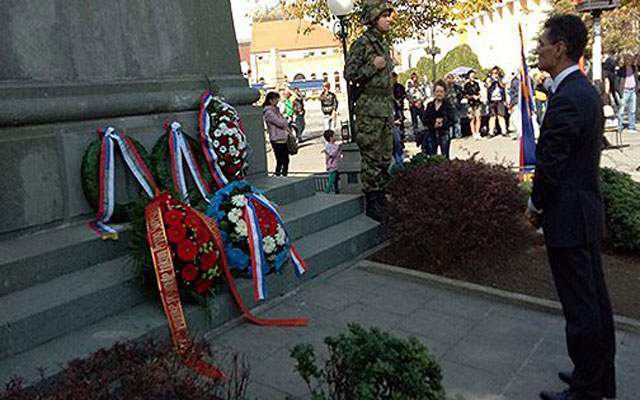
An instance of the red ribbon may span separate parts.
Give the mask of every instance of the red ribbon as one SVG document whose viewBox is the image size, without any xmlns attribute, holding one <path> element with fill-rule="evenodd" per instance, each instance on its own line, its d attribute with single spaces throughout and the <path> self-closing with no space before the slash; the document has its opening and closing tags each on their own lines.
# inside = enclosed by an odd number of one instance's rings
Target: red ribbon
<svg viewBox="0 0 640 400">
<path fill-rule="evenodd" d="M 202 376 L 215 379 L 223 379 L 224 375 L 221 371 L 198 357 L 198 355 L 193 353 L 193 348 L 188 331 L 179 294 L 177 281 L 170 248 L 168 242 L 162 215 L 160 200 L 154 200 L 146 206 L 145 215 L 148 239 L 153 260 L 159 290 L 174 345 L 179 355 L 185 358 L 185 364 Z"/>
<path fill-rule="evenodd" d="M 217 248 L 220 252 L 219 259 L 220 265 L 224 272 L 228 282 L 233 297 L 237 305 L 249 321 L 257 325 L 264 326 L 308 326 L 308 318 L 286 319 L 264 319 L 254 316 L 247 308 L 238 289 L 228 264 L 225 249 L 219 229 L 215 222 L 198 211 L 194 209 L 193 210 L 198 216 L 207 228 L 212 237 Z"/>
</svg>

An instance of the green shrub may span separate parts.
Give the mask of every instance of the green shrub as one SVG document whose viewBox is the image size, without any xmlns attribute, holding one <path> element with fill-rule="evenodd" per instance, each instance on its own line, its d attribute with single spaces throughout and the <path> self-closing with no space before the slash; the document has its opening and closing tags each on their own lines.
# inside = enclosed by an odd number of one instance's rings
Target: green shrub
<svg viewBox="0 0 640 400">
<path fill-rule="evenodd" d="M 442 377 L 441 368 L 423 345 L 415 337 L 404 340 L 398 339 L 376 328 L 367 330 L 356 324 L 350 324 L 348 333 L 324 339 L 329 351 L 329 358 L 322 369 L 317 366 L 313 347 L 309 343 L 297 344 L 290 354 L 297 362 L 296 369 L 309 388 L 314 400 L 375 400 L 379 399 L 392 400 L 444 400 L 445 393 L 441 383 Z"/>
<path fill-rule="evenodd" d="M 437 271 L 446 272 L 448 266 L 474 263 L 491 249 L 505 245 L 520 237 L 525 226 L 523 216 L 524 208 L 522 192 L 514 175 L 506 168 L 471 160 L 453 160 L 448 162 L 410 169 L 400 174 L 390 182 L 387 192 L 390 197 L 387 208 L 388 214 L 385 223 L 391 240 L 404 246 L 409 254 L 419 255 Z"/>
<path fill-rule="evenodd" d="M 412 157 L 408 162 L 404 162 L 402 165 L 398 166 L 397 165 L 392 169 L 391 174 L 392 178 L 396 177 L 400 174 L 415 168 L 426 167 L 449 161 L 444 156 L 440 155 L 436 155 L 430 156 L 425 153 L 420 152 Z"/>
<path fill-rule="evenodd" d="M 605 206 L 605 212 L 608 238 L 614 248 L 626 251 L 631 251 L 636 252 L 640 251 L 640 184 L 632 179 L 630 175 L 608 168 L 601 168 L 602 182 L 602 188 Z"/>
</svg>

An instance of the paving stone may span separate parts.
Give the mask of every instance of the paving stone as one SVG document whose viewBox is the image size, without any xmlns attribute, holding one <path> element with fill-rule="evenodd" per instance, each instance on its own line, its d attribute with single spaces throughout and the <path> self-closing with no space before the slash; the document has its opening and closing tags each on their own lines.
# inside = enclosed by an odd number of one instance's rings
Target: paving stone
<svg viewBox="0 0 640 400">
<path fill-rule="evenodd" d="M 318 284 L 311 285 L 300 294 L 299 296 L 304 302 L 319 305 L 326 309 L 335 311 L 342 309 L 349 305 L 355 304 L 366 291 L 364 290 L 348 290 L 342 287 L 322 282 Z"/>
<path fill-rule="evenodd" d="M 501 377 L 479 369 L 449 361 L 442 361 L 441 364 L 443 371 L 443 383 L 447 395 L 447 399 L 456 400 L 504 400 L 502 393 L 510 377 Z"/>
<path fill-rule="evenodd" d="M 472 320 L 456 315 L 448 314 L 423 307 L 417 310 L 402 321 L 399 327 L 409 332 L 417 334 L 447 345 L 456 343 L 468 334 L 475 324 Z"/>
<path fill-rule="evenodd" d="M 435 310 L 464 317 L 468 319 L 479 320 L 487 316 L 496 304 L 492 302 L 478 297 L 467 296 L 450 291 L 438 290 L 436 295 L 425 304 L 426 308 Z"/>
<path fill-rule="evenodd" d="M 372 308 L 403 315 L 405 316 L 409 315 L 427 302 L 431 297 L 427 294 L 417 294 L 409 295 L 404 291 L 393 288 L 383 287 L 374 290 L 364 295 L 359 299 L 358 303 Z"/>
<path fill-rule="evenodd" d="M 445 355 L 446 359 L 488 371 L 500 373 L 511 373 L 518 370 L 525 362 L 538 342 L 542 339 L 546 328 L 520 321 L 500 316 L 489 316 L 478 324 L 464 339 L 457 344 Z"/>
<path fill-rule="evenodd" d="M 519 306 L 508 304 L 494 303 L 495 305 L 491 312 L 492 315 L 504 316 L 510 318 L 522 320 L 531 323 L 547 326 L 558 325 L 564 328 L 564 318 L 560 315 L 538 311 Z"/>
<path fill-rule="evenodd" d="M 247 390 L 246 396 L 247 400 L 286 400 L 289 395 L 289 399 L 293 398 L 290 394 L 276 389 L 264 384 L 255 381 L 251 382 Z"/>
<path fill-rule="evenodd" d="M 263 361 L 252 367 L 252 374 L 255 378 L 256 382 L 268 386 L 296 397 L 305 399 L 310 397 L 306 384 L 295 370 L 295 362 L 290 356 L 289 350 L 285 349 L 281 349 L 273 355 L 263 360 Z"/>
<path fill-rule="evenodd" d="M 372 273 L 356 268 L 351 268 L 336 274 L 326 279 L 325 283 L 348 289 L 369 292 L 368 291 L 376 289 L 385 284 L 387 278 L 374 273 Z"/>
<path fill-rule="evenodd" d="M 409 337 L 414 337 L 422 343 L 427 349 L 429 354 L 433 356 L 437 359 L 441 358 L 451 346 L 437 341 L 427 337 L 401 329 L 395 329 L 390 332 L 393 336 L 403 339 L 407 339 Z"/>
<path fill-rule="evenodd" d="M 568 387 L 559 380 L 553 370 L 548 370 L 527 366 L 521 370 L 508 386 L 503 393 L 504 397 L 509 400 L 538 400 L 540 392 L 544 390 L 561 391 Z"/>
<path fill-rule="evenodd" d="M 359 324 L 366 328 L 373 327 L 377 327 L 385 330 L 389 330 L 397 326 L 405 317 L 400 314 L 390 312 L 376 309 L 372 307 L 360 303 L 349 306 L 336 314 L 337 320 L 345 324 L 354 322 Z"/>
<path fill-rule="evenodd" d="M 627 333 L 623 334 L 618 334 L 617 339 L 618 337 L 618 352 L 629 352 L 635 354 L 640 358 L 640 335 L 632 333 Z"/>
</svg>

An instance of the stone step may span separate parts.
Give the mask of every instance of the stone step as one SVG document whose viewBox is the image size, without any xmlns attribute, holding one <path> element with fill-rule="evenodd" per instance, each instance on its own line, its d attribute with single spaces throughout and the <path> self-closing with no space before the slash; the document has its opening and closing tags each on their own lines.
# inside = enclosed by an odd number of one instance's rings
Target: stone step
<svg viewBox="0 0 640 400">
<path fill-rule="evenodd" d="M 259 176 L 257 177 L 250 177 L 246 180 L 254 186 L 264 191 L 267 198 L 277 204 L 282 205 L 312 196 L 315 194 L 315 186 L 314 177 L 283 177 Z"/>
<path fill-rule="evenodd" d="M 119 241 L 102 241 L 87 225 L 88 221 L 83 221 L 78 223 L 41 232 L 0 241 L 0 296 L 47 281 L 72 272 L 84 269 L 93 265 L 127 254 L 128 233 L 126 225 L 113 225 L 121 232 Z M 269 177 L 250 178 L 251 183 L 264 191 L 267 197 L 278 204 L 285 205 L 314 195 L 315 189 L 313 177 L 293 178 Z"/>
<path fill-rule="evenodd" d="M 0 360 L 0 383 L 5 382 L 13 376 L 19 375 L 31 382 L 36 381 L 39 375 L 38 367 L 44 367 L 44 377 L 50 377 L 58 373 L 67 362 L 78 357 L 84 357 L 101 348 L 109 347 L 117 341 L 138 340 L 148 336 L 167 337 L 168 329 L 164 314 L 158 301 L 146 301 L 127 310 L 57 338 L 24 352 Z M 363 215 L 359 215 L 295 241 L 294 245 L 312 270 L 299 280 L 289 266 L 281 275 L 273 274 L 267 277 L 269 299 L 273 299 L 291 290 L 305 281 L 341 263 L 354 258 L 379 242 L 379 225 Z M 199 306 L 191 305 L 185 306 L 185 314 L 188 320 L 191 333 L 195 336 L 240 316 L 234 305 L 230 295 L 223 284 L 218 294 L 210 301 L 210 316 Z M 236 282 L 248 307 L 254 307 L 258 304 L 253 300 L 253 286 L 251 280 L 239 278 Z M 304 317 L 304 315 L 293 315 L 288 317 Z"/>
<path fill-rule="evenodd" d="M 64 275 L 50 281 L 0 297 L 0 359 L 21 352 L 105 318 L 128 309 L 145 300 L 144 292 L 136 278 L 136 272 L 128 257 L 124 256 L 70 274 Z"/>
<path fill-rule="evenodd" d="M 143 294 L 136 280 L 135 272 L 127 255 L 104 263 L 95 265 L 10 294 L 0 298 L 0 358 L 21 352 L 79 328 L 91 324 L 112 314 L 134 306 L 143 300 Z M 323 193 L 283 205 L 280 209 L 287 228 L 294 240 L 331 226 L 358 215 L 362 212 L 362 200 L 360 195 L 328 195 Z"/>
</svg>

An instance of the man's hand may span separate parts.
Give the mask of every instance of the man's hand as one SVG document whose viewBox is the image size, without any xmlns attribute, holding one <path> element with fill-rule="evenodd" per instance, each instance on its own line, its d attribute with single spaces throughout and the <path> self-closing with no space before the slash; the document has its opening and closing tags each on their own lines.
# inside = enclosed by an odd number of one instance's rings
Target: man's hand
<svg viewBox="0 0 640 400">
<path fill-rule="evenodd" d="M 384 57 L 380 56 L 376 56 L 374 60 L 374 63 L 375 67 L 379 70 L 385 68 L 386 64 L 386 61 Z"/>
<path fill-rule="evenodd" d="M 540 228 L 540 214 L 535 212 L 528 208 L 525 212 L 525 217 L 533 227 L 537 229 Z"/>
</svg>

